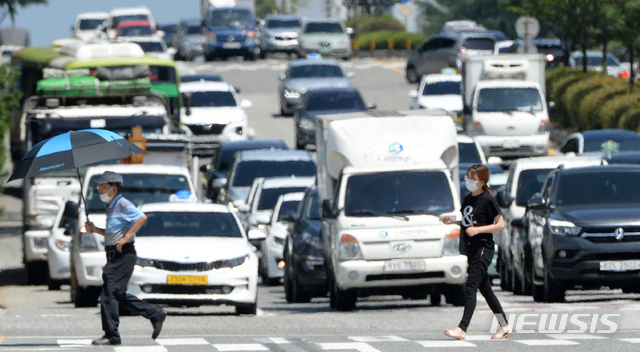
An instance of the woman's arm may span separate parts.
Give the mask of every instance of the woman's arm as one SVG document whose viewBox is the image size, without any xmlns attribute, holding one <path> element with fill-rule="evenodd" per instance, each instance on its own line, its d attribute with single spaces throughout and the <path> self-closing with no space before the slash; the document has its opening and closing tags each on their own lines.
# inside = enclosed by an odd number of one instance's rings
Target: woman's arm
<svg viewBox="0 0 640 352">
<path fill-rule="evenodd" d="M 472 237 L 478 234 L 483 233 L 494 233 L 500 231 L 505 227 L 503 218 L 501 214 L 498 214 L 494 219 L 494 224 L 476 227 L 470 227 L 466 229 L 466 234 Z"/>
</svg>

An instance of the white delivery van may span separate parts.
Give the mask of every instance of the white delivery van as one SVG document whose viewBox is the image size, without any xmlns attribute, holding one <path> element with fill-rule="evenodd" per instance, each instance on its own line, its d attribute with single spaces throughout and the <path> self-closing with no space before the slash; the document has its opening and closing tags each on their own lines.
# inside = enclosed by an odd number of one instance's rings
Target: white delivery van
<svg viewBox="0 0 640 352">
<path fill-rule="evenodd" d="M 549 116 L 545 96 L 545 61 L 542 55 L 531 55 L 508 54 L 496 56 L 466 56 L 462 68 L 462 84 L 464 104 L 464 130 L 475 137 L 482 147 L 487 156 L 510 157 L 540 156 L 548 154 L 549 142 Z"/>
<path fill-rule="evenodd" d="M 450 116 L 439 110 L 410 110 L 412 111 L 364 112 L 319 116 L 315 119 L 318 160 L 317 182 L 322 206 L 322 235 L 324 256 L 327 264 L 331 306 L 340 311 L 354 309 L 358 295 L 401 294 L 406 298 L 423 299 L 430 295 L 432 304 L 439 305 L 443 293 L 449 303 L 462 306 L 464 299 L 463 285 L 466 279 L 467 261 L 458 251 L 459 229 L 456 225 L 444 225 L 439 219 L 443 214 L 460 218 L 458 159 L 456 128 Z"/>
</svg>

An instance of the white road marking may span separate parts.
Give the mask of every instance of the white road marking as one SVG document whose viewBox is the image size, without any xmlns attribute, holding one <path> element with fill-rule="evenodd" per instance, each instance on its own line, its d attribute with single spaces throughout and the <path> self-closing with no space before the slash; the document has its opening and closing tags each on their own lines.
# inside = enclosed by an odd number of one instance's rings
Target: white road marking
<svg viewBox="0 0 640 352">
<path fill-rule="evenodd" d="M 318 344 L 322 349 L 327 350 L 356 350 L 360 352 L 380 352 L 380 351 L 365 343 L 361 342 L 350 342 L 348 343 L 320 343 Z"/>
<path fill-rule="evenodd" d="M 607 339 L 607 337 L 591 334 L 576 334 L 563 333 L 559 334 L 545 334 L 548 336 L 555 339 L 576 340 L 600 339 Z"/>
<path fill-rule="evenodd" d="M 620 339 L 618 340 L 626 342 L 631 343 L 640 343 L 640 338 L 627 338 L 625 339 Z"/>
<path fill-rule="evenodd" d="M 290 344 L 291 342 L 286 339 L 287 338 L 279 337 L 271 337 L 269 338 L 255 338 L 256 341 L 263 344 Z"/>
<path fill-rule="evenodd" d="M 58 339 L 57 342 L 60 347 L 78 347 L 91 345 L 92 340 L 90 339 Z"/>
<path fill-rule="evenodd" d="M 531 340 L 513 340 L 516 342 L 530 346 L 546 346 L 567 345 L 577 345 L 580 343 L 573 341 L 566 340 L 548 339 L 533 339 Z"/>
<path fill-rule="evenodd" d="M 403 341 L 407 341 L 409 340 L 396 336 L 355 336 L 353 337 L 348 337 L 349 339 L 360 342 L 392 342 Z"/>
<path fill-rule="evenodd" d="M 167 349 L 162 346 L 156 345 L 154 346 L 134 346 L 118 347 L 114 347 L 114 351 L 117 352 L 167 352 Z"/>
<path fill-rule="evenodd" d="M 166 346 L 189 345 L 209 345 L 210 343 L 203 338 L 163 338 L 155 340 L 161 345 Z"/>
<path fill-rule="evenodd" d="M 492 336 L 493 335 L 466 335 L 465 341 L 490 341 Z M 503 341 L 501 340 L 494 340 L 497 341 Z"/>
<path fill-rule="evenodd" d="M 476 347 L 476 345 L 470 342 L 458 340 L 425 340 L 421 341 L 414 341 L 417 343 L 425 347 L 429 348 L 460 347 Z"/>
<path fill-rule="evenodd" d="M 256 343 L 254 344 L 212 344 L 218 351 L 268 351 L 269 348 L 261 344 Z"/>
</svg>

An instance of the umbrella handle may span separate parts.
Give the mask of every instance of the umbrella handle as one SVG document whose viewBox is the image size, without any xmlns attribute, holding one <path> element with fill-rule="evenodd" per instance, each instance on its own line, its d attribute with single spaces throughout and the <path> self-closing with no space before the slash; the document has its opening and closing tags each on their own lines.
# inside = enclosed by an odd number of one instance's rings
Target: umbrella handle
<svg viewBox="0 0 640 352">
<path fill-rule="evenodd" d="M 84 207 L 87 223 L 89 220 L 88 209 L 86 201 L 83 194 L 83 187 L 81 178 L 79 172 L 79 168 L 76 168 L 78 178 L 80 185 L 80 195 L 83 205 L 84 203 Z"/>
</svg>

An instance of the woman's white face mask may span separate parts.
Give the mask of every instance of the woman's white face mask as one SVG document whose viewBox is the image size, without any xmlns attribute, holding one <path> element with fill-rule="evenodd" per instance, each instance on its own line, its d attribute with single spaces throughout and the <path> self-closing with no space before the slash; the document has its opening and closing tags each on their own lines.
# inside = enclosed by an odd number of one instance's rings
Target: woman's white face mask
<svg viewBox="0 0 640 352">
<path fill-rule="evenodd" d="M 481 187 L 477 184 L 481 182 L 480 181 L 476 181 L 472 179 L 467 176 L 466 178 L 465 176 L 465 184 L 467 189 L 472 193 L 479 189 Z"/>
<path fill-rule="evenodd" d="M 113 186 L 109 188 L 109 190 L 105 193 L 103 193 L 99 194 L 101 201 L 105 202 L 106 203 L 110 203 L 113 198 L 113 196 L 109 196 L 109 193 L 113 187 Z"/>
</svg>

